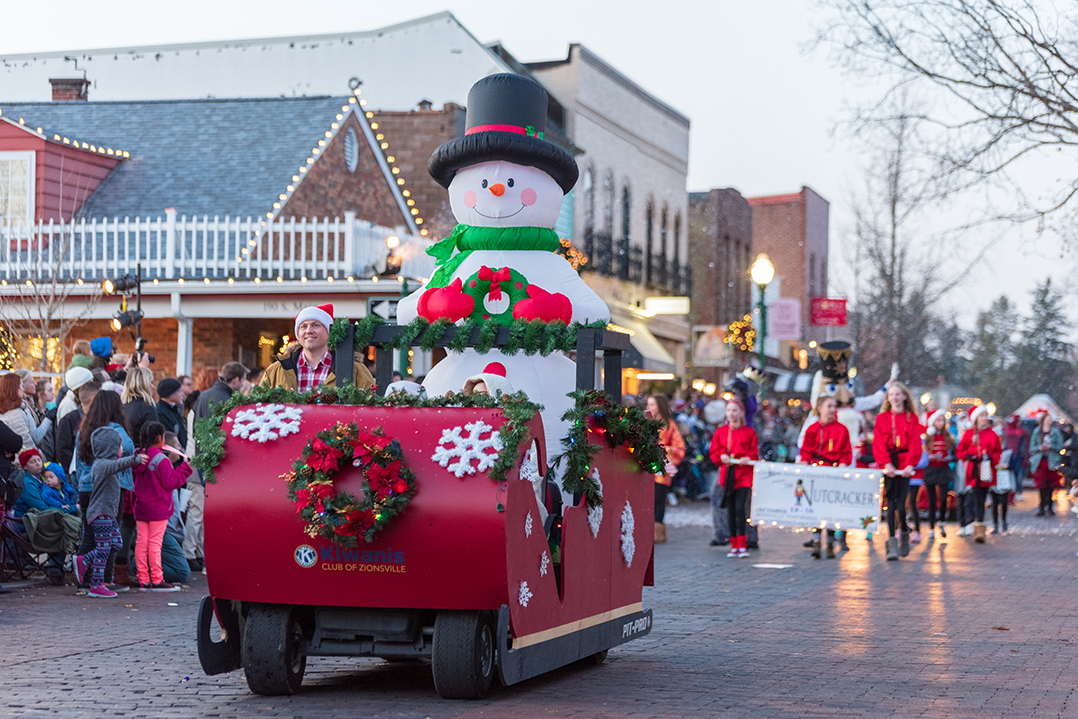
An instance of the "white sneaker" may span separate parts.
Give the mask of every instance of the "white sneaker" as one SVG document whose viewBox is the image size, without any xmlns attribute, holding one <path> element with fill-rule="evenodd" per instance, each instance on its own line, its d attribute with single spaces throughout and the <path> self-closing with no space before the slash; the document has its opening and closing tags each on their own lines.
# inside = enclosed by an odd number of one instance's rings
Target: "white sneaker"
<svg viewBox="0 0 1078 719">
<path fill-rule="evenodd" d="M 734 548 L 730 550 L 726 556 L 729 558 L 733 558 L 737 557 L 741 553 L 739 549 Z"/>
<path fill-rule="evenodd" d="M 749 553 L 747 549 L 743 548 L 742 548 L 738 550 L 738 557 L 741 558 L 749 558 Z"/>
<path fill-rule="evenodd" d="M 672 492 L 667 495 L 667 502 L 669 506 L 678 506 L 679 502 L 676 494 Z"/>
</svg>

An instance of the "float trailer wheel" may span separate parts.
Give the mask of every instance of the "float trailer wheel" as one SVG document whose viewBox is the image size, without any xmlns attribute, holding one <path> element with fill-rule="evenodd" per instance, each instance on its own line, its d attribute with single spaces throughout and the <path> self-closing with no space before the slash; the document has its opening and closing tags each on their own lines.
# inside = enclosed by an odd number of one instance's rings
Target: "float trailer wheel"
<svg viewBox="0 0 1078 719">
<path fill-rule="evenodd" d="M 493 622 L 488 611 L 439 611 L 435 622 L 432 651 L 432 668 L 436 690 L 441 697 L 449 699 L 480 699 L 485 697 L 491 685 L 495 671 L 495 647 Z"/>
<path fill-rule="evenodd" d="M 256 605 L 251 607 L 244 630 L 243 653 L 243 665 L 249 687 L 254 693 L 264 695 L 292 695 L 299 691 L 305 670 L 306 658 L 299 650 L 303 641 L 303 631 L 295 607 L 281 605 Z"/>
</svg>

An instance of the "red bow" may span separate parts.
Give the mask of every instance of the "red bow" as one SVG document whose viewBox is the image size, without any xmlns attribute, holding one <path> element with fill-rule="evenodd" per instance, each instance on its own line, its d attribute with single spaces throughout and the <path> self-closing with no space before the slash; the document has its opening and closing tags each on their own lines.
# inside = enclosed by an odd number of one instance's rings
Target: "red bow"
<svg viewBox="0 0 1078 719">
<path fill-rule="evenodd" d="M 509 282 L 511 278 L 510 273 L 510 268 L 504 267 L 496 272 L 486 266 L 482 266 L 478 272 L 478 279 L 481 281 L 490 281 L 491 283 L 489 294 L 491 300 L 496 301 L 500 300 L 502 295 L 500 284 L 502 282 Z"/>
</svg>

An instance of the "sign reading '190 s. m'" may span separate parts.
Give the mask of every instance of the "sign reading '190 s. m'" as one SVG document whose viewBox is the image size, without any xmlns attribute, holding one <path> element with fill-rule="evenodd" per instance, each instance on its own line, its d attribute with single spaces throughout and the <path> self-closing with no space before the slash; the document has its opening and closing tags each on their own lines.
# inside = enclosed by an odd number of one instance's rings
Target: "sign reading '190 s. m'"
<svg viewBox="0 0 1078 719">
<path fill-rule="evenodd" d="M 755 466 L 751 512 L 751 523 L 757 526 L 824 527 L 832 529 L 861 529 L 874 530 L 880 513 L 881 471 L 850 467 L 830 467 L 764 462 L 757 462 Z"/>
</svg>

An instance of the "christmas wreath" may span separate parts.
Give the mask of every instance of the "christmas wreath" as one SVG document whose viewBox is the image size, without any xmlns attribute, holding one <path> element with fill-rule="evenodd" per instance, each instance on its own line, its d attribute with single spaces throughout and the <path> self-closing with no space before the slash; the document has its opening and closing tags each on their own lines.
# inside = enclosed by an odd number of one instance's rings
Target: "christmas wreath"
<svg viewBox="0 0 1078 719">
<path fill-rule="evenodd" d="M 310 537 L 322 537 L 342 546 L 356 546 L 358 536 L 369 542 L 398 514 L 403 511 L 416 491 L 415 475 L 407 468 L 399 441 L 385 435 L 381 427 L 373 432 L 361 431 L 356 423 L 338 423 L 332 428 L 318 432 L 293 463 L 293 471 L 282 475 L 287 481 L 289 495 L 306 525 L 305 530 Z M 350 493 L 335 491 L 333 474 L 349 467 L 357 467 L 364 476 L 363 499 L 358 499 Z"/>
</svg>

